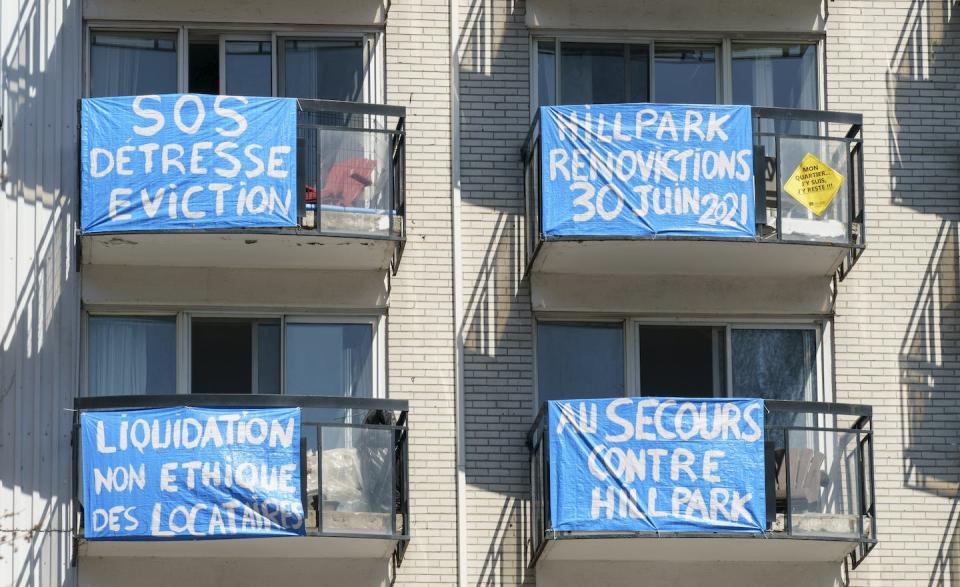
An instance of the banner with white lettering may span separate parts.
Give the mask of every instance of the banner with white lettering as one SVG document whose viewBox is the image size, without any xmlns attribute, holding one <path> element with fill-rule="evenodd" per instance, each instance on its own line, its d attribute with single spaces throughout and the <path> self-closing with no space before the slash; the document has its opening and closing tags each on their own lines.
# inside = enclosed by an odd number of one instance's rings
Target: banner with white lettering
<svg viewBox="0 0 960 587">
<path fill-rule="evenodd" d="M 180 540 L 303 535 L 305 530 L 300 483 L 300 409 L 210 409 L 184 407 L 125 411 L 93 411 L 81 413 L 84 534 L 86 539 L 143 540 Z"/>
<path fill-rule="evenodd" d="M 548 401 L 551 518 L 555 531 L 695 532 L 728 532 L 763 533 L 766 523 L 764 459 L 764 407 L 762 399 L 698 399 L 638 397 L 601 400 Z"/>
<path fill-rule="evenodd" d="M 296 99 L 280 98 L 175 94 L 83 99 L 81 106 L 81 228 L 86 233 L 108 232 L 287 227 L 296 226 Z"/>
<path fill-rule="evenodd" d="M 593 236 L 626 237 L 686 236 L 730 238 L 755 236 L 755 211 L 751 108 L 747 106 L 726 106 L 650 104 L 615 104 L 541 107 L 542 230 L 546 236 Z"/>
</svg>

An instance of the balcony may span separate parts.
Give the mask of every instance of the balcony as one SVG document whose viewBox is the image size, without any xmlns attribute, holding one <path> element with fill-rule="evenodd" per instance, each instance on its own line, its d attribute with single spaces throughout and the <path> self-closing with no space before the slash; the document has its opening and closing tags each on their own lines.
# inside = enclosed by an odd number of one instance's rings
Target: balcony
<svg viewBox="0 0 960 587">
<path fill-rule="evenodd" d="M 696 561 L 825 563 L 848 560 L 855 569 L 876 545 L 872 410 L 870 406 L 815 402 L 767 401 L 764 429 L 764 461 L 766 518 L 763 532 L 687 532 L 564 531 L 554 529 L 551 496 L 559 490 L 552 482 L 562 465 L 551 458 L 550 441 L 558 422 L 548 421 L 546 404 L 528 434 L 531 478 L 531 508 L 530 533 L 533 543 L 531 567 L 542 561 Z M 680 483 L 664 480 L 661 486 L 668 491 Z"/>
<path fill-rule="evenodd" d="M 544 219 L 555 217 L 559 208 L 568 208 L 579 193 L 571 189 L 569 198 L 545 200 L 543 187 L 549 175 L 542 165 L 543 110 L 535 117 L 522 150 L 525 178 L 528 271 L 535 274 L 669 276 L 826 278 L 847 275 L 865 247 L 862 118 L 859 114 L 774 108 L 752 108 L 753 166 L 753 220 L 748 235 L 652 234 L 641 231 L 581 232 L 567 225 L 544 230 Z M 799 177 L 812 160 L 839 177 L 824 209 L 807 205 L 789 193 L 806 191 L 810 186 L 797 190 Z M 597 210 L 605 206 L 608 213 L 633 213 L 637 208 L 611 188 L 604 202 L 596 202 Z M 628 116 L 649 105 L 614 105 Z M 726 209 L 726 199 L 720 198 L 720 206 L 706 209 Z M 692 207 L 700 213 L 703 202 L 694 201 Z M 744 225 L 751 225 L 751 219 L 744 218 Z M 604 131 L 594 129 L 595 138 Z"/>
<path fill-rule="evenodd" d="M 392 560 L 400 565 L 410 537 L 407 402 L 398 400 L 276 395 L 193 395 L 112 396 L 77 398 L 75 402 L 76 415 L 73 434 L 74 488 L 74 531 L 79 557 L 214 557 L 362 559 Z M 299 452 L 305 535 L 261 538 L 188 540 L 182 541 L 148 540 L 86 540 L 82 484 L 84 460 L 79 440 L 81 432 L 80 413 L 107 410 L 131 410 L 172 407 L 223 408 L 301 408 Z"/>
<path fill-rule="evenodd" d="M 224 229 L 158 229 L 80 232 L 80 261 L 84 264 L 147 266 L 349 270 L 354 271 L 397 271 L 405 242 L 405 108 L 395 106 L 305 99 L 297 100 L 296 197 L 296 227 L 272 228 L 239 225 Z"/>
</svg>

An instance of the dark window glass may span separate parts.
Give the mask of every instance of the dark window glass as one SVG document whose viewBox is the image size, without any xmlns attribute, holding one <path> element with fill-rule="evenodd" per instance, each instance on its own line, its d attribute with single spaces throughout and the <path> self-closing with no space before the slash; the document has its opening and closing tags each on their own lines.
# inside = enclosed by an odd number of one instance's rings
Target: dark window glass
<svg viewBox="0 0 960 587">
<path fill-rule="evenodd" d="M 718 327 L 682 326 L 640 326 L 639 330 L 640 388 L 643 396 L 711 397 L 722 394 L 724 357 L 723 344 L 723 329 Z"/>
<path fill-rule="evenodd" d="M 650 67 L 649 56 L 649 47 L 645 45 L 630 45 L 627 47 L 628 55 L 628 64 L 627 73 L 628 75 L 627 86 L 629 90 L 628 99 L 629 102 L 647 102 L 651 99 L 649 90 L 650 78 L 649 71 Z"/>
<path fill-rule="evenodd" d="M 269 323 L 260 321 L 256 323 L 257 341 L 257 380 L 258 384 L 257 393 L 262 394 L 280 394 L 280 327 L 279 323 Z"/>
<path fill-rule="evenodd" d="M 556 43 L 554 39 L 544 39 L 537 42 L 538 64 L 538 96 L 540 105 L 563 104 L 589 104 L 639 102 L 649 101 L 649 49 L 647 45 L 629 45 L 613 43 L 560 42 L 560 80 L 558 89 Z"/>
<path fill-rule="evenodd" d="M 539 105 L 552 105 L 557 103 L 556 89 L 556 59 L 555 40 L 551 39 L 537 41 L 538 63 L 537 61 L 538 81 L 538 97 Z"/>
<path fill-rule="evenodd" d="M 710 48 L 677 47 L 657 44 L 655 51 L 655 98 L 657 102 L 665 103 L 692 104 L 711 104 L 717 102 L 717 82 L 716 49 Z"/>
<path fill-rule="evenodd" d="M 189 44 L 189 53 L 188 57 L 189 65 L 189 81 L 188 85 L 190 93 L 213 94 L 220 94 L 220 81 L 219 44 L 217 40 L 192 41 Z"/>
<path fill-rule="evenodd" d="M 177 33 L 93 31 L 91 35 L 90 54 L 90 96 L 95 97 L 174 93 L 178 91 L 177 74 Z"/>
<path fill-rule="evenodd" d="M 588 104 L 619 103 L 625 101 L 625 81 L 626 71 L 624 46 L 619 44 L 570 42 L 561 44 L 561 102 L 565 104 Z"/>
<path fill-rule="evenodd" d="M 253 357 L 252 324 L 249 320 L 217 319 L 193 319 L 191 330 L 191 392 L 199 394 L 239 394 L 252 393 L 252 361 Z"/>
<path fill-rule="evenodd" d="M 617 323 L 540 323 L 537 332 L 537 365 L 539 401 L 566 399 L 581 399 L 623 396 L 625 392 L 623 332 L 622 324 Z"/>
</svg>

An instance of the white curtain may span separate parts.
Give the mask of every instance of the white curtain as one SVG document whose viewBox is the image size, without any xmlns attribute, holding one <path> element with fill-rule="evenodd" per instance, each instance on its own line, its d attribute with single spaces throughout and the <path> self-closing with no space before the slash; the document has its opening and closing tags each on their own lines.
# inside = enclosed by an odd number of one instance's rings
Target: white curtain
<svg viewBox="0 0 960 587">
<path fill-rule="evenodd" d="M 175 342 L 176 327 L 174 318 L 91 316 L 88 321 L 88 396 L 131 395 L 175 392 Z"/>
<path fill-rule="evenodd" d="M 91 62 L 91 96 L 126 96 L 144 94 L 169 93 L 177 92 L 177 58 L 175 34 L 171 33 L 95 33 L 91 46 L 90 58 Z"/>
</svg>

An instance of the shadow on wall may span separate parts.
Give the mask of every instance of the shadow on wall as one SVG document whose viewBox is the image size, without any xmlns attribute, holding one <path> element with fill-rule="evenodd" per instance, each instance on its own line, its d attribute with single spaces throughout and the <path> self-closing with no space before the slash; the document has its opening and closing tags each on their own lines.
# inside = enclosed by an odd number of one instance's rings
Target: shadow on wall
<svg viewBox="0 0 960 587">
<path fill-rule="evenodd" d="M 956 81 L 956 56 L 960 51 L 960 7 L 951 0 L 912 0 L 887 72 L 888 108 L 888 132 L 892 203 L 928 214 L 935 214 L 941 219 L 936 241 L 929 255 L 923 279 L 899 353 L 904 485 L 951 501 L 948 518 L 944 522 L 936 559 L 929 575 L 929 586 L 960 585 L 960 396 L 960 379 L 956 378 L 960 362 L 960 278 L 958 250 L 958 217 L 960 205 L 956 198 L 960 179 L 960 128 L 958 104 L 960 89 Z"/>
<path fill-rule="evenodd" d="M 4 118 L 0 159 L 0 585 L 72 585 L 74 571 L 67 566 L 72 552 L 70 505 L 71 490 L 70 439 L 72 415 L 68 410 L 76 390 L 78 281 L 73 250 L 76 202 L 77 158 L 76 102 L 80 86 L 80 31 L 79 0 L 4 0 L 0 6 L 0 37 L 3 43 L 0 76 L 0 111 Z"/>
<path fill-rule="evenodd" d="M 532 338 L 528 285 L 523 279 L 523 228 L 524 204 L 520 148 L 529 126 L 529 40 L 522 1 L 470 0 L 461 4 L 462 29 L 458 40 L 461 111 L 461 180 L 463 240 L 464 314 L 461 337 L 464 342 L 465 435 L 466 471 L 469 503 L 467 524 L 470 555 L 469 583 L 477 585 L 534 585 L 533 575 L 528 568 L 530 543 L 527 523 L 529 495 L 529 457 L 525 441 L 533 415 Z"/>
<path fill-rule="evenodd" d="M 906 335 L 902 342 L 899 357 L 901 392 L 901 423 L 904 465 L 903 485 L 951 500 L 950 512 L 944 523 L 942 535 L 929 581 L 929 586 L 960 585 L 960 434 L 960 393 L 957 388 L 956 372 L 960 362 L 956 349 L 960 347 L 960 309 L 958 261 L 958 224 L 956 220 L 943 220 L 925 274 Z"/>
</svg>

